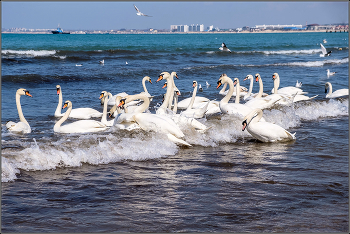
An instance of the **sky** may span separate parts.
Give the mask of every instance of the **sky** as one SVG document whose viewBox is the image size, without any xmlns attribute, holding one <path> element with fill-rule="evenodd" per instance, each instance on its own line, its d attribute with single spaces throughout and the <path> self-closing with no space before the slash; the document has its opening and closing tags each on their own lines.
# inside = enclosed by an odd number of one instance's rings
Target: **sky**
<svg viewBox="0 0 350 234">
<path fill-rule="evenodd" d="M 60 1 L 56 2 L 50 1 L 37 1 L 11 2 L 6 0 L 1 2 L 2 28 L 53 29 L 59 24 L 65 30 L 103 30 L 134 29 L 170 29 L 170 25 L 193 24 L 204 24 L 205 29 L 211 25 L 222 29 L 235 28 L 246 26 L 252 27 L 265 24 L 321 24 L 348 23 L 348 18 L 349 5 L 348 1 L 311 1 L 307 2 L 303 1 L 290 2 L 262 1 L 254 2 L 248 1 L 234 1 L 212 2 L 206 1 L 184 2 L 155 1 L 151 2 L 141 1 L 107 1 L 103 2 L 91 1 Z M 153 17 L 137 16 L 133 4 L 137 6 L 141 12 Z"/>
</svg>

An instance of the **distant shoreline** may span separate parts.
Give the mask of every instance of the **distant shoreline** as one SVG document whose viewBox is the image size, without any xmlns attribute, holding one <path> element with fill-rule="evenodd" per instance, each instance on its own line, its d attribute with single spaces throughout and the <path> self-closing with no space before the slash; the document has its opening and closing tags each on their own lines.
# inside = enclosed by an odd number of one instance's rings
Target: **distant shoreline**
<svg viewBox="0 0 350 234">
<path fill-rule="evenodd" d="M 241 34 L 254 33 L 258 34 L 265 33 L 322 33 L 320 32 L 325 33 L 323 32 L 330 33 L 348 33 L 348 31 L 344 30 L 334 30 L 336 31 L 328 30 L 303 30 L 297 31 L 293 30 L 289 31 L 281 30 L 273 30 L 255 31 L 249 32 L 251 31 L 231 32 L 227 32 L 223 31 L 213 32 L 147 32 L 137 31 L 133 32 L 127 31 L 110 32 L 104 31 L 96 31 L 98 30 L 91 32 L 86 32 L 82 33 L 82 31 L 66 31 L 71 33 L 67 35 L 76 35 L 97 34 Z M 4 34 L 53 34 L 50 32 L 7 32 L 5 31 L 1 33 Z"/>
</svg>

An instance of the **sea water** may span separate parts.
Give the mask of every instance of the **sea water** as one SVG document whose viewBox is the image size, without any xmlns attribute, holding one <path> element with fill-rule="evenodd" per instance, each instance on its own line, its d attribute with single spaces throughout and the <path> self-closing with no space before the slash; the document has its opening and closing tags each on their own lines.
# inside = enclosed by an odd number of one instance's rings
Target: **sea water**
<svg viewBox="0 0 350 234">
<path fill-rule="evenodd" d="M 347 97 L 329 100 L 325 98 L 325 82 L 331 82 L 334 90 L 348 88 L 348 72 L 349 54 L 347 33 L 316 33 L 216 34 L 165 34 L 143 35 L 128 34 L 110 35 L 38 35 L 2 34 L 2 121 L 2 231 L 9 232 L 348 232 L 348 140 L 349 118 Z M 249 74 L 260 74 L 264 84 L 264 92 L 270 94 L 273 87 L 272 74 L 277 72 L 281 80 L 280 87 L 293 86 L 299 81 L 307 96 L 319 95 L 312 100 L 299 102 L 286 106 L 278 106 L 262 111 L 266 121 L 277 124 L 296 135 L 296 141 L 281 143 L 260 143 L 246 131 L 242 132 L 242 122 L 229 115 L 208 116 L 198 120 L 211 129 L 202 134 L 187 126 L 180 126 L 185 135 L 184 139 L 194 147 L 179 147 L 163 135 L 155 132 L 119 130 L 113 127 L 104 132 L 89 134 L 54 134 L 53 127 L 58 120 L 54 115 L 58 102 L 56 84 L 62 86 L 63 100 L 72 100 L 73 108 L 90 107 L 102 112 L 99 96 L 104 89 L 114 94 L 122 92 L 135 94 L 143 91 L 141 81 L 144 76 L 150 76 L 153 84 L 146 84 L 149 93 L 154 97 L 149 109 L 152 114 L 161 103 L 165 91 L 162 87 L 164 82 L 156 82 L 159 73 L 176 71 L 179 78 L 174 80 L 181 93 L 179 101 L 192 96 L 192 83 L 195 79 L 204 89 L 196 95 L 219 101 L 223 98 L 216 87 L 220 74 L 225 73 L 232 78 L 239 78 L 241 86 L 249 87 L 249 82 L 242 80 Z M 33 130 L 30 134 L 16 134 L 7 132 L 6 121 L 19 121 L 14 94 L 18 88 L 26 88 L 33 97 L 21 96 L 21 103 L 24 115 Z M 324 46 L 333 53 L 328 57 L 320 57 L 323 38 L 328 41 Z M 218 49 L 223 41 L 233 53 L 222 52 Z M 334 76 L 327 77 L 327 69 L 337 72 Z M 258 93 L 258 83 L 254 82 L 253 93 Z"/>
</svg>

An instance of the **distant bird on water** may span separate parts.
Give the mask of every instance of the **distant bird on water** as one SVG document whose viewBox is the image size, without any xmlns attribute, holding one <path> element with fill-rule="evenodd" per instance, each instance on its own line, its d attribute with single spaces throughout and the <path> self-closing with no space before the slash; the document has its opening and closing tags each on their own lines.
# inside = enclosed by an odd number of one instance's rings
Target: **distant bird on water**
<svg viewBox="0 0 350 234">
<path fill-rule="evenodd" d="M 206 85 L 208 89 L 210 86 L 211 86 L 206 80 Z"/>
<path fill-rule="evenodd" d="M 321 49 L 322 54 L 320 54 L 320 57 L 324 57 L 329 56 L 331 55 L 332 51 L 327 52 L 326 48 L 320 43 Z"/>
<path fill-rule="evenodd" d="M 227 47 L 225 43 L 222 43 L 221 47 L 219 49 L 223 51 L 227 51 L 231 53 L 231 52 Z"/>
<path fill-rule="evenodd" d="M 153 17 L 145 14 L 144 14 L 134 5 L 135 8 L 137 12 L 136 14 L 139 16 L 142 16 Z"/>
<path fill-rule="evenodd" d="M 104 64 L 104 59 L 98 62 L 101 64 Z"/>
<path fill-rule="evenodd" d="M 327 69 L 327 75 L 328 77 L 332 75 L 335 75 L 336 72 L 330 72 L 330 69 Z"/>
<path fill-rule="evenodd" d="M 82 64 L 76 64 L 76 66 L 82 66 Z"/>
</svg>

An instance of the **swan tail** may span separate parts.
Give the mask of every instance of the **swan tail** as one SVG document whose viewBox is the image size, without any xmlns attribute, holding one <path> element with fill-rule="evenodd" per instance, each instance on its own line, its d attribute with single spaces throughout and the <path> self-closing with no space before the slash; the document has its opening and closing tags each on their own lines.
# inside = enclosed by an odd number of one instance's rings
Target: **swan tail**
<svg viewBox="0 0 350 234">
<path fill-rule="evenodd" d="M 309 101 L 310 100 L 316 98 L 318 95 L 314 95 L 316 96 L 310 97 Z"/>
<path fill-rule="evenodd" d="M 183 145 L 191 147 L 192 145 L 183 140 L 180 139 L 169 133 L 167 134 L 166 134 L 169 140 L 177 144 Z"/>
</svg>

